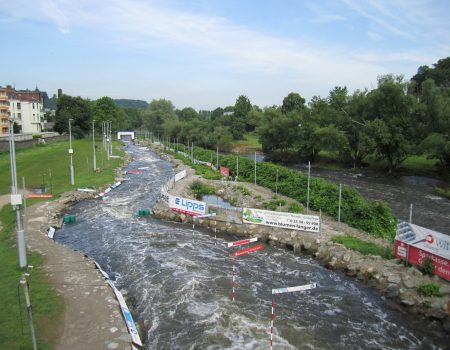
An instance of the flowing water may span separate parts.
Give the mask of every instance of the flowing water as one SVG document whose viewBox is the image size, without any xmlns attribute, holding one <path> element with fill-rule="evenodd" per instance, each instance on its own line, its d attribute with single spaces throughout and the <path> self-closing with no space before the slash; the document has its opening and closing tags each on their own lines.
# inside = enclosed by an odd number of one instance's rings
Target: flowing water
<svg viewBox="0 0 450 350">
<path fill-rule="evenodd" d="M 77 222 L 63 227 L 54 237 L 57 241 L 92 256 L 115 281 L 116 287 L 128 290 L 129 305 L 134 309 L 134 316 L 141 326 L 145 349 L 268 349 L 271 312 L 271 289 L 317 282 L 317 288 L 310 291 L 275 295 L 274 349 L 443 349 L 449 344 L 450 338 L 439 333 L 438 326 L 424 322 L 420 317 L 412 317 L 397 309 L 376 292 L 339 272 L 327 270 L 309 256 L 299 256 L 279 247 L 272 247 L 236 258 L 237 279 L 236 302 L 231 301 L 232 261 L 230 257 L 231 251 L 222 244 L 239 237 L 200 230 L 151 218 L 136 218 L 138 209 L 151 207 L 158 199 L 161 187 L 173 173 L 169 163 L 158 159 L 156 155 L 135 146 L 126 146 L 135 158 L 128 166 L 129 170 L 149 166 L 142 174 L 128 175 L 130 179 L 107 195 L 103 201 L 82 201 L 68 211 L 77 215 Z"/>
</svg>

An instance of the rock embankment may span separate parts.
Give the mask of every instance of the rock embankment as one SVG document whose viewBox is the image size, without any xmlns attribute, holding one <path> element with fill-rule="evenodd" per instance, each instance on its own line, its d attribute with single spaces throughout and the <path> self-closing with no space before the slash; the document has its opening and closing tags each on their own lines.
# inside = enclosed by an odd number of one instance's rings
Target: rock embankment
<svg viewBox="0 0 450 350">
<path fill-rule="evenodd" d="M 378 256 L 364 255 L 356 251 L 348 249 L 342 245 L 331 241 L 332 236 L 341 234 L 348 234 L 387 246 L 392 245 L 388 242 L 379 242 L 381 239 L 372 239 L 365 234 L 325 216 L 320 234 L 249 224 L 240 224 L 217 221 L 208 218 L 195 220 L 196 224 L 222 232 L 247 237 L 257 237 L 263 242 L 280 245 L 296 253 L 304 252 L 312 255 L 322 261 L 327 268 L 343 270 L 347 275 L 356 277 L 372 286 L 397 303 L 406 307 L 413 312 L 422 314 L 434 320 L 440 320 L 446 331 L 450 331 L 450 283 L 435 276 L 429 276 L 425 275 L 415 267 L 405 267 L 398 259 L 387 260 Z M 233 195 L 237 198 L 241 191 L 241 197 L 236 200 L 238 205 L 244 202 L 256 205 L 261 197 L 273 198 L 273 191 L 251 184 L 239 183 L 239 187 L 243 186 L 248 189 L 245 196 L 252 197 L 243 199 L 242 191 L 237 190 Z M 172 211 L 165 202 L 161 201 L 152 208 L 153 216 L 165 220 L 178 222 L 192 225 L 192 217 Z M 193 173 L 193 169 L 189 169 L 187 178 L 180 181 L 169 191 L 173 195 L 193 197 L 189 189 L 190 185 L 194 180 L 199 181 L 199 177 Z M 418 288 L 421 284 L 433 283 L 439 285 L 443 296 L 439 297 L 434 296 L 426 297 L 420 294 Z M 205 183 L 214 184 L 217 188 L 217 194 L 229 193 L 230 184 L 201 179 Z M 177 168 L 185 168 L 179 160 L 172 159 Z"/>
</svg>

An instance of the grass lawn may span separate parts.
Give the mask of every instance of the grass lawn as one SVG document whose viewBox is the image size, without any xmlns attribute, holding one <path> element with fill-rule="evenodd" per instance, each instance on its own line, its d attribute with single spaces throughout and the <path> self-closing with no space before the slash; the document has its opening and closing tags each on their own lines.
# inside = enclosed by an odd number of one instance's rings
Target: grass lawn
<svg viewBox="0 0 450 350">
<path fill-rule="evenodd" d="M 66 191 L 82 187 L 97 187 L 104 184 L 112 183 L 115 177 L 115 169 L 122 164 L 123 159 L 106 159 L 106 153 L 102 147 L 101 140 L 97 142 L 97 166 L 101 172 L 94 172 L 92 164 L 92 140 L 84 139 L 73 141 L 75 178 L 75 186 L 70 186 L 68 145 L 66 141 L 51 143 L 45 145 L 16 150 L 16 159 L 19 187 L 22 188 L 22 176 L 25 176 L 26 188 L 47 186 L 52 188 L 52 193 L 56 196 Z M 27 311 L 24 305 L 23 294 L 23 289 L 18 289 L 18 284 L 21 274 L 25 271 L 18 269 L 18 262 L 14 231 L 15 223 L 15 216 L 10 205 L 5 205 L 0 212 L 0 218 L 3 228 L 0 234 L 0 293 L 1 297 L 0 308 L 0 349 L 32 349 L 27 318 Z M 64 308 L 63 299 L 49 283 L 46 277 L 38 272 L 43 260 L 39 254 L 33 253 L 28 253 L 28 263 L 36 268 L 31 270 L 28 280 L 30 288 L 30 297 L 33 307 L 33 314 L 39 349 L 53 349 L 52 340 L 58 332 Z M 0 157 L 0 194 L 10 193 L 10 175 L 9 152 L 1 152 Z M 123 152 L 116 142 L 113 154 L 123 156 Z M 40 199 L 33 199 L 34 203 Z M 20 308 L 18 294 L 20 297 Z"/>
<path fill-rule="evenodd" d="M 24 149 L 16 150 L 17 178 L 19 187 L 22 188 L 22 178 L 24 175 L 27 188 L 41 187 L 45 186 L 51 189 L 52 193 L 56 196 L 64 192 L 81 187 L 96 187 L 114 180 L 115 175 L 113 170 L 122 164 L 122 159 L 115 159 L 111 158 L 108 162 L 106 152 L 102 146 L 101 140 L 97 141 L 97 150 L 96 154 L 97 162 L 97 168 L 100 168 L 100 172 L 94 172 L 92 163 L 93 159 L 92 140 L 86 139 L 74 140 L 72 146 L 74 150 L 73 159 L 75 176 L 75 186 L 70 185 L 68 145 L 67 141 L 56 142 Z M 2 171 L 0 178 L 0 194 L 10 193 L 11 180 L 10 175 L 9 152 L 2 152 L 0 155 L 0 168 Z M 119 143 L 116 143 L 113 154 L 123 156 L 123 151 L 118 148 Z"/>
<path fill-rule="evenodd" d="M 255 132 L 251 132 L 253 133 L 248 133 L 244 135 L 244 140 L 237 141 L 233 143 L 233 151 L 237 151 L 241 153 L 260 151 L 262 150 L 262 147 L 259 141 L 259 135 Z"/>
<path fill-rule="evenodd" d="M 18 289 L 18 283 L 23 270 L 19 269 L 15 240 L 13 233 L 15 225 L 15 215 L 10 205 L 5 205 L 0 212 L 0 218 L 3 228 L 0 234 L 0 259 L 1 263 L 0 276 L 0 293 L 1 297 L 0 310 L 0 349 L 32 349 L 32 346 L 27 317 L 27 311 L 24 300 L 23 288 Z M 38 348 L 41 350 L 54 348 L 51 342 L 62 319 L 64 307 L 63 298 L 48 284 L 45 276 L 31 270 L 31 275 L 28 279 L 30 296 L 33 309 L 33 316 L 35 328 L 38 339 Z M 28 264 L 36 267 L 42 264 L 42 257 L 36 253 L 28 254 Z"/>
<path fill-rule="evenodd" d="M 346 247 L 353 250 L 357 251 L 364 255 L 377 255 L 382 257 L 386 259 L 392 259 L 394 258 L 392 249 L 383 247 L 374 243 L 367 242 L 351 236 L 340 235 L 338 236 L 334 236 L 332 239 L 333 242 L 342 244 Z"/>
</svg>

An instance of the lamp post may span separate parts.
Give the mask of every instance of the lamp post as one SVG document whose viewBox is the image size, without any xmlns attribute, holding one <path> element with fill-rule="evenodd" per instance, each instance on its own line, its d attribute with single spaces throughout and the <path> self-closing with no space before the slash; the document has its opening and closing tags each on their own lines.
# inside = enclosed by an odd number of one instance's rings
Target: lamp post
<svg viewBox="0 0 450 350">
<path fill-rule="evenodd" d="M 70 162 L 70 182 L 73 187 L 74 184 L 74 176 L 73 157 L 72 141 L 71 128 L 71 121 L 74 119 L 69 119 L 69 150 L 68 150 Z"/>
<path fill-rule="evenodd" d="M 310 177 L 311 165 L 309 160 L 308 165 L 308 172 L 307 189 L 307 215 L 309 212 L 309 208 L 310 192 Z"/>
<path fill-rule="evenodd" d="M 93 120 L 92 125 L 92 132 L 93 150 L 93 167 L 94 173 L 96 170 L 96 157 L 95 140 L 95 120 Z"/>
<path fill-rule="evenodd" d="M 20 211 L 20 206 L 22 203 L 22 195 L 18 194 L 17 175 L 15 153 L 14 135 L 13 126 L 13 119 L 9 117 L 9 139 L 10 157 L 11 179 L 11 204 L 16 212 L 17 234 L 17 243 L 19 259 L 19 267 L 23 268 L 27 267 L 26 247 L 25 242 L 25 236 L 24 229 L 22 223 L 22 217 Z"/>
</svg>

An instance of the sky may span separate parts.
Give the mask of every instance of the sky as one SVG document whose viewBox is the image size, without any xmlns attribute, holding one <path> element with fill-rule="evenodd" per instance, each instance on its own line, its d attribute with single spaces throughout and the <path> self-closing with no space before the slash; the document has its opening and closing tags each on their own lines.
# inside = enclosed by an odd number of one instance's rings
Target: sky
<svg viewBox="0 0 450 350">
<path fill-rule="evenodd" d="M 163 98 L 171 100 L 177 108 L 190 107 L 209 110 L 234 104 L 239 95 L 246 95 L 252 103 L 262 107 L 282 104 L 282 99 L 291 92 L 298 92 L 308 101 L 314 96 L 326 97 L 335 86 L 346 86 L 350 92 L 360 89 L 372 89 L 376 87 L 378 76 L 385 74 L 403 74 L 408 80 L 416 73 L 419 66 L 432 64 L 450 55 L 450 1 L 445 0 L 169 0 L 0 0 L 0 23 L 3 53 L 0 57 L 0 86 L 13 85 L 18 89 L 33 89 L 37 86 L 51 96 L 60 88 L 69 95 L 93 99 L 104 97 L 150 100 Z"/>
</svg>

